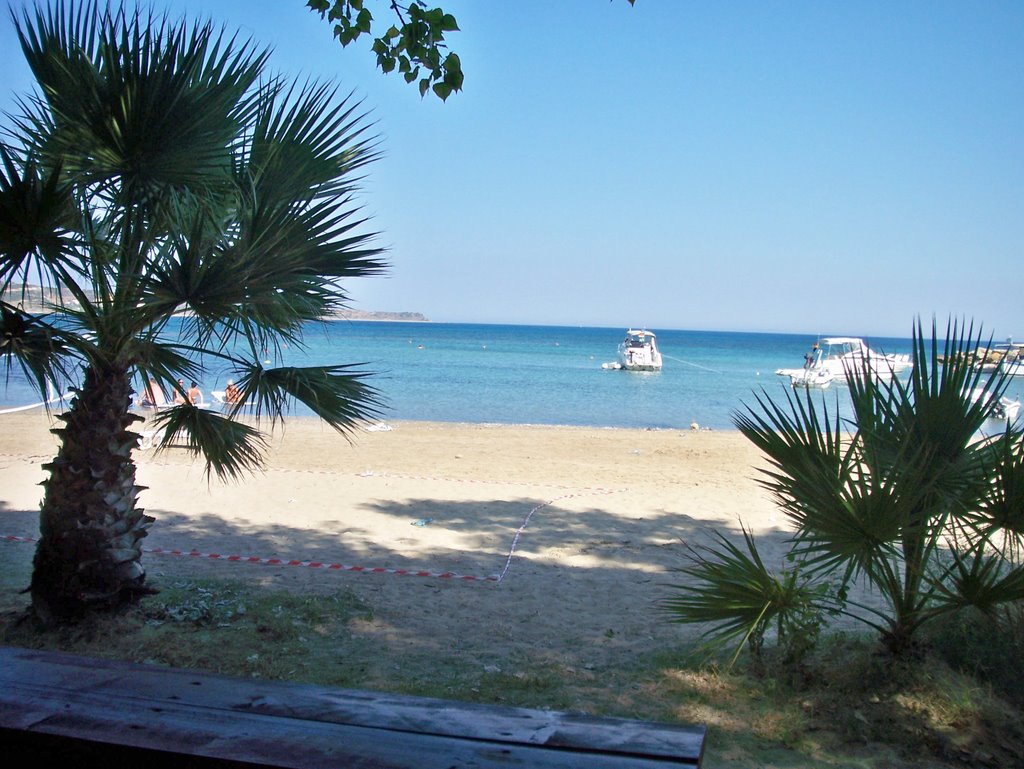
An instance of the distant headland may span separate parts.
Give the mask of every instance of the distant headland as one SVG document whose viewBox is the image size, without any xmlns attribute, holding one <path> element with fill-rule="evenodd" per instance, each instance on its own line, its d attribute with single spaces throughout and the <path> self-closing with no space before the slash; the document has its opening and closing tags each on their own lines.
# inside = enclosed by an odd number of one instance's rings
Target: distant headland
<svg viewBox="0 0 1024 769">
<path fill-rule="evenodd" d="M 56 291 L 29 284 L 24 286 L 9 287 L 2 295 L 3 301 L 21 307 L 27 313 L 40 313 L 49 312 L 58 298 Z M 418 312 L 403 312 L 369 311 L 350 309 L 345 309 L 332 314 L 330 319 L 347 320 L 409 322 L 429 322 L 428 318 Z M 69 307 L 78 309 L 78 302 L 66 294 L 64 303 Z"/>
<path fill-rule="evenodd" d="M 370 321 L 415 322 L 429 322 L 429 319 L 419 312 L 403 312 L 369 311 L 347 309 L 332 314 L 331 319 Z"/>
</svg>

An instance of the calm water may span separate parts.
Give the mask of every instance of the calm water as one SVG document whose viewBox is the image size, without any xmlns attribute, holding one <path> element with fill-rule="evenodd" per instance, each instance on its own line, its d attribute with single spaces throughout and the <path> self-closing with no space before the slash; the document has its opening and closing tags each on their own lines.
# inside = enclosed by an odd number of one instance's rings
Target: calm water
<svg viewBox="0 0 1024 769">
<path fill-rule="evenodd" d="M 285 364 L 360 363 L 377 374 L 373 381 L 387 402 L 384 419 L 495 423 L 555 424 L 653 428 L 688 428 L 692 422 L 714 429 L 733 429 L 731 416 L 763 388 L 773 398 L 785 398 L 789 379 L 773 374 L 779 367 L 799 367 L 815 336 L 803 335 L 662 330 L 655 329 L 665 361 L 663 372 L 647 373 L 604 370 L 600 364 L 613 361 L 625 329 L 430 323 L 404 323 L 336 321 L 308 329 L 306 351 L 285 350 Z M 27 404 L 39 399 L 13 371 L 0 398 L 4 406 Z M 910 352 L 910 339 L 868 338 L 869 345 L 884 352 Z M 833 385 L 823 396 L 847 413 L 845 388 Z M 224 388 L 226 371 L 200 383 L 205 392 Z M 1011 395 L 1024 395 L 1024 383 L 1018 378 L 1011 388 Z"/>
<path fill-rule="evenodd" d="M 694 422 L 718 429 L 732 428 L 731 414 L 761 386 L 780 393 L 786 380 L 772 373 L 780 366 L 799 365 L 812 337 L 657 330 L 659 345 L 665 359 L 664 370 L 654 373 L 602 370 L 601 363 L 613 361 L 625 329 L 447 324 L 412 325 L 367 323 L 351 325 L 334 349 L 348 351 L 352 360 L 366 361 L 382 374 L 378 384 L 390 402 L 394 418 L 449 421 L 589 425 L 619 427 L 683 428 Z"/>
</svg>

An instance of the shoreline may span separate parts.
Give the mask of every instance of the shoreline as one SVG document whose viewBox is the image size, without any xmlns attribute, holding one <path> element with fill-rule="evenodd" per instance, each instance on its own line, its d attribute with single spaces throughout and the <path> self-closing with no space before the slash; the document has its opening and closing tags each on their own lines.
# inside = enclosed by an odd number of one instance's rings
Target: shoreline
<svg viewBox="0 0 1024 769">
<path fill-rule="evenodd" d="M 379 425 L 420 424 L 448 425 L 461 427 L 532 428 L 580 429 L 585 430 L 614 430 L 644 432 L 658 432 L 740 434 L 737 428 L 696 427 L 638 427 L 607 425 L 535 422 L 477 422 L 398 418 L 379 417 L 365 420 L 364 426 L 356 427 L 352 432 L 356 435 L 374 431 L 374 427 Z M 0 403 L 0 419 L 13 414 L 37 414 L 41 416 L 44 412 L 39 402 L 28 404 L 8 404 Z M 312 414 L 286 414 L 282 422 L 287 426 L 291 422 L 327 425 L 318 417 Z M 133 407 L 132 412 L 146 419 L 152 415 L 151 411 Z M 52 408 L 51 413 L 59 413 L 62 409 Z"/>
</svg>

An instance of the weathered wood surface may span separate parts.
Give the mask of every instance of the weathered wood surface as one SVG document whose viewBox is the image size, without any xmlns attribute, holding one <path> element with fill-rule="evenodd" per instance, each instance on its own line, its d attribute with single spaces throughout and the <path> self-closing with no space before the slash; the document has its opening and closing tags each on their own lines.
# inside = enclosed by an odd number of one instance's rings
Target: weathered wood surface
<svg viewBox="0 0 1024 769">
<path fill-rule="evenodd" d="M 432 769 L 459 767 L 621 767 L 625 769 L 663 769 L 667 766 L 699 766 L 703 753 L 705 728 L 585 716 L 560 712 L 456 702 L 392 694 L 225 677 L 204 672 L 140 665 L 52 652 L 0 647 L 0 721 L 5 744 L 13 734 L 31 735 L 24 743 L 39 746 L 39 734 L 219 760 L 227 764 L 290 767 L 374 767 Z"/>
</svg>

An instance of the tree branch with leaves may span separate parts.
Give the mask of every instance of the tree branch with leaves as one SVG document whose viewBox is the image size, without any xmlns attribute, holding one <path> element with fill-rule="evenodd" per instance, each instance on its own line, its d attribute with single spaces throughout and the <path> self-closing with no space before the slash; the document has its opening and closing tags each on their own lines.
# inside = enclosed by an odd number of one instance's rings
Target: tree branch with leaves
<svg viewBox="0 0 1024 769">
<path fill-rule="evenodd" d="M 397 24 L 391 24 L 383 34 L 374 37 L 371 50 L 376 54 L 378 65 L 384 74 L 399 70 L 407 83 L 417 82 L 421 98 L 429 89 L 444 102 L 451 94 L 461 90 L 464 80 L 460 57 L 447 47 L 445 34 L 461 31 L 454 16 L 439 7 L 430 8 L 420 0 L 413 0 L 405 6 L 395 0 L 379 0 L 394 14 Z M 332 24 L 334 35 L 345 48 L 364 35 L 372 35 L 376 20 L 366 0 L 307 0 L 307 6 Z M 633 6 L 636 0 L 626 0 Z"/>
<path fill-rule="evenodd" d="M 445 100 L 453 93 L 462 90 L 463 76 L 460 57 L 447 49 L 445 34 L 460 31 L 455 17 L 438 7 L 431 9 L 417 0 L 404 6 L 394 0 L 388 3 L 398 23 L 391 24 L 384 33 L 375 37 L 371 47 L 381 71 L 387 74 L 397 69 L 408 83 L 417 82 L 421 97 L 430 89 L 440 99 Z M 375 19 L 364 0 L 308 0 L 307 6 L 333 24 L 334 35 L 345 48 L 364 35 L 371 35 Z"/>
</svg>

